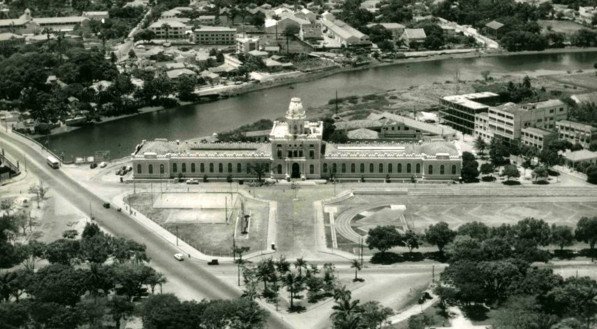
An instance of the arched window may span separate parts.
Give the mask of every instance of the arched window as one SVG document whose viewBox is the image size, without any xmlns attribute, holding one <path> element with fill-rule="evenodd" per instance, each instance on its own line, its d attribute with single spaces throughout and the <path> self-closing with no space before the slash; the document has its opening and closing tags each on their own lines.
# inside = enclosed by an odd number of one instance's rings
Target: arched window
<svg viewBox="0 0 597 329">
<path fill-rule="evenodd" d="M 455 175 L 457 170 L 456 165 L 452 165 L 452 170 L 451 170 L 453 175 Z"/>
<path fill-rule="evenodd" d="M 205 168 L 204 163 L 200 163 L 200 172 L 203 173 L 205 172 Z"/>
<path fill-rule="evenodd" d="M 149 174 L 153 174 L 153 166 L 154 165 L 150 164 L 148 166 L 148 172 Z"/>
<path fill-rule="evenodd" d="M 411 173 L 411 165 L 409 162 L 406 166 L 406 171 L 407 173 Z"/>
<path fill-rule="evenodd" d="M 314 159 L 315 158 L 314 154 L 315 154 L 314 150 L 310 150 L 309 153 L 309 155 L 310 159 Z"/>
<path fill-rule="evenodd" d="M 186 163 L 182 163 L 181 168 L 181 170 L 184 174 L 186 171 Z"/>
<path fill-rule="evenodd" d="M 296 157 L 298 157 L 298 151 L 296 150 L 293 151 L 293 156 Z"/>
<path fill-rule="evenodd" d="M 242 171 L 242 167 L 241 163 L 238 163 L 237 166 L 237 173 L 241 173 Z"/>
<path fill-rule="evenodd" d="M 365 169 L 365 167 L 364 163 L 361 163 L 360 166 L 360 172 L 363 173 L 364 173 Z"/>
<path fill-rule="evenodd" d="M 191 171 L 193 174 L 196 170 L 196 166 L 195 163 L 191 163 Z"/>
<path fill-rule="evenodd" d="M 282 150 L 278 150 L 277 153 L 277 158 L 282 158 Z"/>
<path fill-rule="evenodd" d="M 323 172 L 326 173 L 327 173 L 328 167 L 327 163 L 324 163 L 323 166 Z"/>
<path fill-rule="evenodd" d="M 232 163 L 228 163 L 227 170 L 228 168 L 228 173 L 232 173 L 233 168 Z"/>
<path fill-rule="evenodd" d="M 173 163 L 172 166 L 172 172 L 176 173 L 178 169 L 177 168 L 177 163 Z"/>
<path fill-rule="evenodd" d="M 209 165 L 209 172 L 212 173 L 214 172 L 214 165 L 215 164 L 211 163 Z"/>
<path fill-rule="evenodd" d="M 428 174 L 431 175 L 433 174 L 433 169 L 432 165 L 429 165 L 428 168 Z"/>
<path fill-rule="evenodd" d="M 160 174 L 164 174 L 165 170 L 165 168 L 164 164 L 160 164 Z"/>
<path fill-rule="evenodd" d="M 351 173 L 355 173 L 356 167 L 357 166 L 353 163 L 351 163 Z"/>
<path fill-rule="evenodd" d="M 344 163 L 342 163 L 341 168 L 342 173 L 346 173 L 346 164 Z"/>
<path fill-rule="evenodd" d="M 442 176 L 445 172 L 444 167 L 444 165 L 440 165 L 440 173 Z"/>
<path fill-rule="evenodd" d="M 282 174 L 282 165 L 280 164 L 278 164 L 277 169 L 278 174 Z"/>
<path fill-rule="evenodd" d="M 303 157 L 303 151 L 301 150 L 299 150 L 299 157 Z"/>
<path fill-rule="evenodd" d="M 420 166 L 421 165 L 417 163 L 416 166 L 415 170 L 417 174 L 420 173 L 421 169 Z"/>
<path fill-rule="evenodd" d="M 397 171 L 398 173 L 402 173 L 402 165 L 403 164 L 399 163 L 397 165 Z M 407 169 L 409 173 L 410 171 L 410 164 L 407 164 Z"/>
<path fill-rule="evenodd" d="M 310 170 L 310 174 L 314 174 L 314 165 L 310 165 L 309 172 Z"/>
<path fill-rule="evenodd" d="M 392 173 L 393 169 L 393 166 L 390 162 L 388 165 L 388 173 Z"/>
<path fill-rule="evenodd" d="M 218 171 L 219 173 L 223 173 L 223 165 L 224 164 L 220 163 L 218 165 Z"/>
<path fill-rule="evenodd" d="M 335 174 L 337 171 L 337 165 L 338 164 L 334 163 L 332 165 L 332 174 Z"/>
<path fill-rule="evenodd" d="M 381 162 L 379 165 L 379 173 L 383 173 L 384 172 L 383 168 L 383 164 Z"/>
<path fill-rule="evenodd" d="M 137 173 L 140 174 L 142 173 L 142 168 L 141 164 L 137 164 Z"/>
<path fill-rule="evenodd" d="M 374 165 L 372 162 L 369 167 L 369 172 L 372 173 L 374 172 Z"/>
</svg>

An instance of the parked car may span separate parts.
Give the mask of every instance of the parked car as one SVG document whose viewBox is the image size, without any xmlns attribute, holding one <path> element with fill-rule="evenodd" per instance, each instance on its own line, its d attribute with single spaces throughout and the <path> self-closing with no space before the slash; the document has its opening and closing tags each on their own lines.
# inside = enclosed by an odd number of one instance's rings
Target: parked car
<svg viewBox="0 0 597 329">
<path fill-rule="evenodd" d="M 197 179 L 188 179 L 186 182 L 186 184 L 190 184 L 195 185 L 199 184 L 199 180 Z"/>
<path fill-rule="evenodd" d="M 183 261 L 184 259 L 184 254 L 180 253 L 176 253 L 175 255 L 174 253 L 174 258 L 179 261 Z"/>
<path fill-rule="evenodd" d="M 90 165 L 90 169 L 93 169 L 97 168 L 98 164 L 97 166 L 97 163 L 91 163 Z"/>
<path fill-rule="evenodd" d="M 107 163 L 105 162 L 101 162 L 99 165 L 100 168 L 105 168 L 107 165 Z"/>
<path fill-rule="evenodd" d="M 210 265 L 219 265 L 219 263 L 218 259 L 213 259 L 206 264 Z"/>
<path fill-rule="evenodd" d="M 106 202 L 104 202 L 103 205 L 103 207 L 109 209 L 110 207 L 110 203 Z"/>
</svg>

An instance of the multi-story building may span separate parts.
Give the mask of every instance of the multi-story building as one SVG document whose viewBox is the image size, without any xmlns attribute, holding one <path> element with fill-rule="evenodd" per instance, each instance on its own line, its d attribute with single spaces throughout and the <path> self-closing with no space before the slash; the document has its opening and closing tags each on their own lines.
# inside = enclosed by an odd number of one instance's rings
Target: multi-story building
<svg viewBox="0 0 597 329">
<path fill-rule="evenodd" d="M 264 173 L 263 177 L 278 179 L 316 179 L 325 178 L 352 179 L 371 178 L 383 180 L 387 177 L 401 179 L 454 180 L 460 178 L 461 162 L 461 152 L 453 142 L 441 141 L 432 142 L 382 143 L 330 144 L 323 141 L 323 122 L 311 122 L 306 120 L 306 115 L 299 98 L 292 98 L 285 121 L 275 121 L 269 136 L 269 143 L 212 143 L 169 141 L 161 139 L 150 141 L 143 141 L 132 155 L 134 179 L 165 179 L 179 176 L 188 177 L 203 177 L 221 179 L 228 178 L 256 178 L 255 168 L 260 167 Z"/>
<path fill-rule="evenodd" d="M 473 134 L 475 123 L 475 116 L 478 114 L 488 112 L 490 105 L 488 105 L 498 100 L 499 95 L 491 92 L 483 92 L 479 93 L 476 93 L 460 95 L 455 95 L 443 97 L 440 101 L 442 108 L 440 112 L 444 123 L 466 134 Z"/>
<path fill-rule="evenodd" d="M 194 30 L 195 43 L 199 44 L 210 45 L 230 45 L 235 44 L 235 39 L 236 29 L 234 28 L 214 26 L 203 26 L 199 28 Z"/>
<path fill-rule="evenodd" d="M 41 32 L 43 29 L 48 28 L 56 32 L 61 31 L 72 31 L 75 26 L 86 24 L 91 18 L 84 16 L 50 17 L 34 18 L 30 10 L 26 9 L 22 15 L 17 19 L 4 19 L 0 20 L 0 32 L 9 32 L 17 34 L 31 34 Z"/>
<path fill-rule="evenodd" d="M 542 150 L 553 140 L 557 139 L 557 133 L 553 131 L 549 131 L 537 128 L 532 127 L 528 127 L 521 130 L 521 144 L 534 147 L 540 150 Z"/>
<path fill-rule="evenodd" d="M 216 16 L 214 15 L 202 15 L 198 17 L 197 20 L 200 25 L 216 25 Z"/>
<path fill-rule="evenodd" d="M 335 18 L 332 14 L 328 13 L 323 15 L 321 20 L 323 33 L 327 35 L 328 38 L 336 40 L 341 45 L 345 47 L 354 46 L 372 46 L 368 36 L 341 20 Z"/>
<path fill-rule="evenodd" d="M 566 120 L 560 120 L 562 121 L 557 121 L 555 125 L 560 139 L 564 139 L 567 140 L 573 144 L 580 144 L 584 148 L 589 148 L 591 143 L 597 139 L 597 127 L 593 127 L 592 125 L 584 124 Z"/>
<path fill-rule="evenodd" d="M 489 118 L 488 113 L 480 113 L 476 115 L 475 116 L 475 120 L 473 136 L 476 138 L 479 137 L 487 141 L 492 139 L 493 138 L 493 134 L 489 129 Z"/>
<path fill-rule="evenodd" d="M 260 42 L 260 38 L 256 37 L 245 37 L 241 38 L 238 38 L 236 41 L 237 49 L 237 53 L 247 53 L 254 50 L 258 50 L 259 48 Z"/>
<path fill-rule="evenodd" d="M 531 127 L 547 130 L 554 130 L 556 121 L 562 120 L 566 118 L 568 111 L 568 106 L 560 100 L 547 100 L 549 101 L 519 105 L 512 103 L 508 103 L 498 106 L 489 108 L 488 115 L 488 127 L 490 132 L 495 136 L 499 136 L 509 141 L 512 141 L 521 138 L 521 129 Z"/>
<path fill-rule="evenodd" d="M 173 19 L 161 19 L 149 25 L 148 29 L 152 31 L 156 34 L 156 39 L 184 39 L 189 37 L 189 32 L 192 28 L 180 21 Z"/>
</svg>

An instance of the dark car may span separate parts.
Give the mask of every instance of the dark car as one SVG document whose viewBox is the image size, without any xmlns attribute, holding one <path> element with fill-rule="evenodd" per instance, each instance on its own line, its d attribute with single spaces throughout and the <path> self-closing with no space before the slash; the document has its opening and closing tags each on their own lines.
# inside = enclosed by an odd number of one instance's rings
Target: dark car
<svg viewBox="0 0 597 329">
<path fill-rule="evenodd" d="M 90 169 L 93 169 L 97 168 L 98 164 L 97 166 L 97 163 L 91 163 L 90 165 Z"/>
<path fill-rule="evenodd" d="M 206 264 L 210 265 L 219 265 L 219 263 L 218 259 L 213 259 Z"/>
<path fill-rule="evenodd" d="M 109 209 L 110 207 L 110 203 L 106 202 L 104 202 L 103 205 L 103 207 Z"/>
</svg>

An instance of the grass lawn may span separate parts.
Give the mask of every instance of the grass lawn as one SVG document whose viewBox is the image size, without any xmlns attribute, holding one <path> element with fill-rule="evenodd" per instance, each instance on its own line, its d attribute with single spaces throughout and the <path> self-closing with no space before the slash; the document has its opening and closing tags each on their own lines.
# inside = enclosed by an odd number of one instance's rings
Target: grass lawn
<svg viewBox="0 0 597 329">
<path fill-rule="evenodd" d="M 124 201 L 128 203 L 132 202 L 132 206 L 140 212 L 183 240 L 198 250 L 206 254 L 217 256 L 231 256 L 232 240 L 235 224 L 239 227 L 237 229 L 236 242 L 237 246 L 246 246 L 250 248 L 250 252 L 266 249 L 269 204 L 248 199 L 244 199 L 246 213 L 251 213 L 251 218 L 248 236 L 240 234 L 240 224 L 235 220 L 238 215 L 239 209 L 235 208 L 229 216 L 233 221 L 227 223 L 201 223 L 189 221 L 176 221 L 171 218 L 176 215 L 177 209 L 159 208 L 153 208 L 153 201 L 156 196 L 149 193 L 138 193 L 134 196 L 130 196 Z M 196 208 L 195 212 L 202 212 Z"/>
<path fill-rule="evenodd" d="M 430 327 L 434 327 L 449 326 L 449 319 L 442 315 L 442 311 L 437 304 L 422 312 L 423 315 L 428 317 L 431 321 Z M 387 328 L 400 329 L 408 329 L 408 320 L 401 322 L 387 327 Z"/>
<path fill-rule="evenodd" d="M 552 31 L 567 34 L 572 34 L 581 29 L 584 28 L 582 25 L 575 22 L 570 21 L 556 20 L 538 20 L 538 24 L 542 27 L 543 32 L 547 32 L 550 25 Z"/>
</svg>

